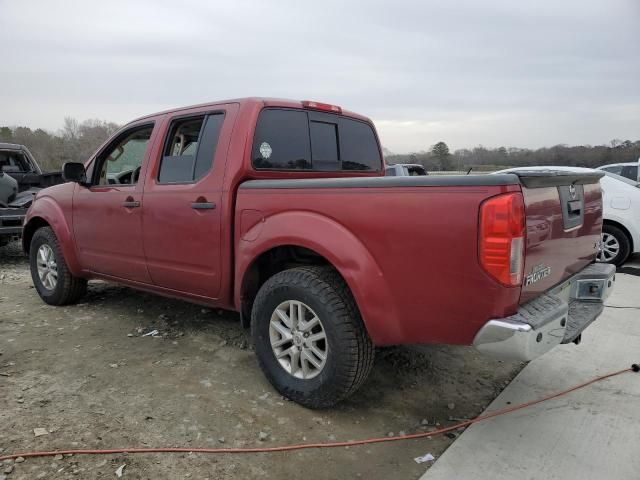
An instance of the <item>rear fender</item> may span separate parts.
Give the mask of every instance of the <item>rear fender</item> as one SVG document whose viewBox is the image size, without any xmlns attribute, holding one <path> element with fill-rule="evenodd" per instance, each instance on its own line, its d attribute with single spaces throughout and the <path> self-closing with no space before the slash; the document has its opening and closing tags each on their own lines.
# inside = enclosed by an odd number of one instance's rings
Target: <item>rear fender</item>
<svg viewBox="0 0 640 480">
<path fill-rule="evenodd" d="M 351 290 L 366 326 L 369 335 L 374 343 L 383 343 L 388 336 L 397 336 L 394 332 L 398 330 L 397 316 L 387 283 L 375 259 L 355 235 L 344 226 L 327 217 L 309 211 L 288 211 L 263 219 L 244 232 L 240 232 L 238 246 L 234 292 L 234 302 L 237 309 L 241 310 L 241 298 L 242 286 L 245 274 L 253 263 L 262 253 L 279 246 L 297 246 L 309 249 L 325 258 L 342 276 Z"/>
</svg>

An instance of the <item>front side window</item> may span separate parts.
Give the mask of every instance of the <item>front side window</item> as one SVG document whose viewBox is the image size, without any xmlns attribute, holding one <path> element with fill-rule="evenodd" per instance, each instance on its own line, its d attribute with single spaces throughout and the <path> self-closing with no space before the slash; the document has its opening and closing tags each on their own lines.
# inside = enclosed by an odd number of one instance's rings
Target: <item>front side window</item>
<svg viewBox="0 0 640 480">
<path fill-rule="evenodd" d="M 262 110 L 257 123 L 252 152 L 252 163 L 255 169 L 287 170 L 340 171 L 348 170 L 365 171 L 380 171 L 382 163 L 377 140 L 371 126 L 364 122 L 333 114 L 290 109 L 274 109 Z"/>
<path fill-rule="evenodd" d="M 147 145 L 152 133 L 153 126 L 146 126 L 133 129 L 125 133 L 99 157 L 98 164 L 100 165 L 97 183 L 100 185 L 116 184 L 129 185 L 135 185 L 139 179 L 140 171 Z"/>
<path fill-rule="evenodd" d="M 158 179 L 158 183 L 185 183 L 197 181 L 201 178 L 211 169 L 224 116 L 221 112 L 209 115 L 176 120 L 171 125 L 160 164 Z"/>
</svg>

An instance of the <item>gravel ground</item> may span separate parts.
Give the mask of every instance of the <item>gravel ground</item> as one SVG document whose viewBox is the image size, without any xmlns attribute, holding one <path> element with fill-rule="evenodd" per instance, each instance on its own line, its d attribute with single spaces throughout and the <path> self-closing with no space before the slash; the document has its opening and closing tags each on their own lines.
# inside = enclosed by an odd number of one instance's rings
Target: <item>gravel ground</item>
<svg viewBox="0 0 640 480">
<path fill-rule="evenodd" d="M 373 374 L 361 390 L 349 400 L 328 411 L 310 411 L 284 399 L 273 390 L 259 371 L 248 333 L 240 327 L 236 313 L 212 310 L 102 282 L 91 282 L 88 295 L 77 306 L 51 307 L 44 304 L 33 289 L 26 261 L 17 242 L 0 250 L 0 452 L 59 449 L 170 446 L 203 447 L 246 447 L 356 439 L 425 431 L 479 414 L 520 369 L 521 365 L 488 360 L 467 347 L 397 347 L 378 350 Z M 116 469 L 124 464 L 124 479 L 197 478 L 304 478 L 308 479 L 383 478 L 413 479 L 423 474 L 428 465 L 414 463 L 414 457 L 430 452 L 437 458 L 455 440 L 446 436 L 357 447 L 270 454 L 230 455 L 159 454 L 53 457 L 32 459 L 0 466 L 0 479 L 73 478 L 115 478 Z M 142 336 L 155 329 L 159 336 Z"/>
</svg>

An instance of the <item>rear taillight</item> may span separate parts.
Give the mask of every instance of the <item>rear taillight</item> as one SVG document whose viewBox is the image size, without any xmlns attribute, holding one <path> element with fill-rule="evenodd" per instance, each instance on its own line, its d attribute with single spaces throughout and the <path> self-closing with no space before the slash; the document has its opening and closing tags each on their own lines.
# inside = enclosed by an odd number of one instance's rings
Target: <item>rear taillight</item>
<svg viewBox="0 0 640 480">
<path fill-rule="evenodd" d="M 508 193 L 493 197 L 483 202 L 480 209 L 479 232 L 479 253 L 480 263 L 487 273 L 503 284 L 511 286 L 519 285 L 522 281 L 524 261 L 525 235 L 525 218 L 523 197 L 521 193 Z"/>
</svg>

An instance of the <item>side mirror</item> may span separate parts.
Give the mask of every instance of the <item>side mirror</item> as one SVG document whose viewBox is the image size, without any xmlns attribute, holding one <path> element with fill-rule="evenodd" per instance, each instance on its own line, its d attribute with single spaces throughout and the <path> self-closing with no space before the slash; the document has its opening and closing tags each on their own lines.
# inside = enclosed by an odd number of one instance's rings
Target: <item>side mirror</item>
<svg viewBox="0 0 640 480">
<path fill-rule="evenodd" d="M 84 166 L 82 163 L 74 162 L 67 162 L 63 164 L 62 172 L 62 176 L 64 181 L 78 183 L 82 185 L 86 184 L 86 171 Z"/>
</svg>

